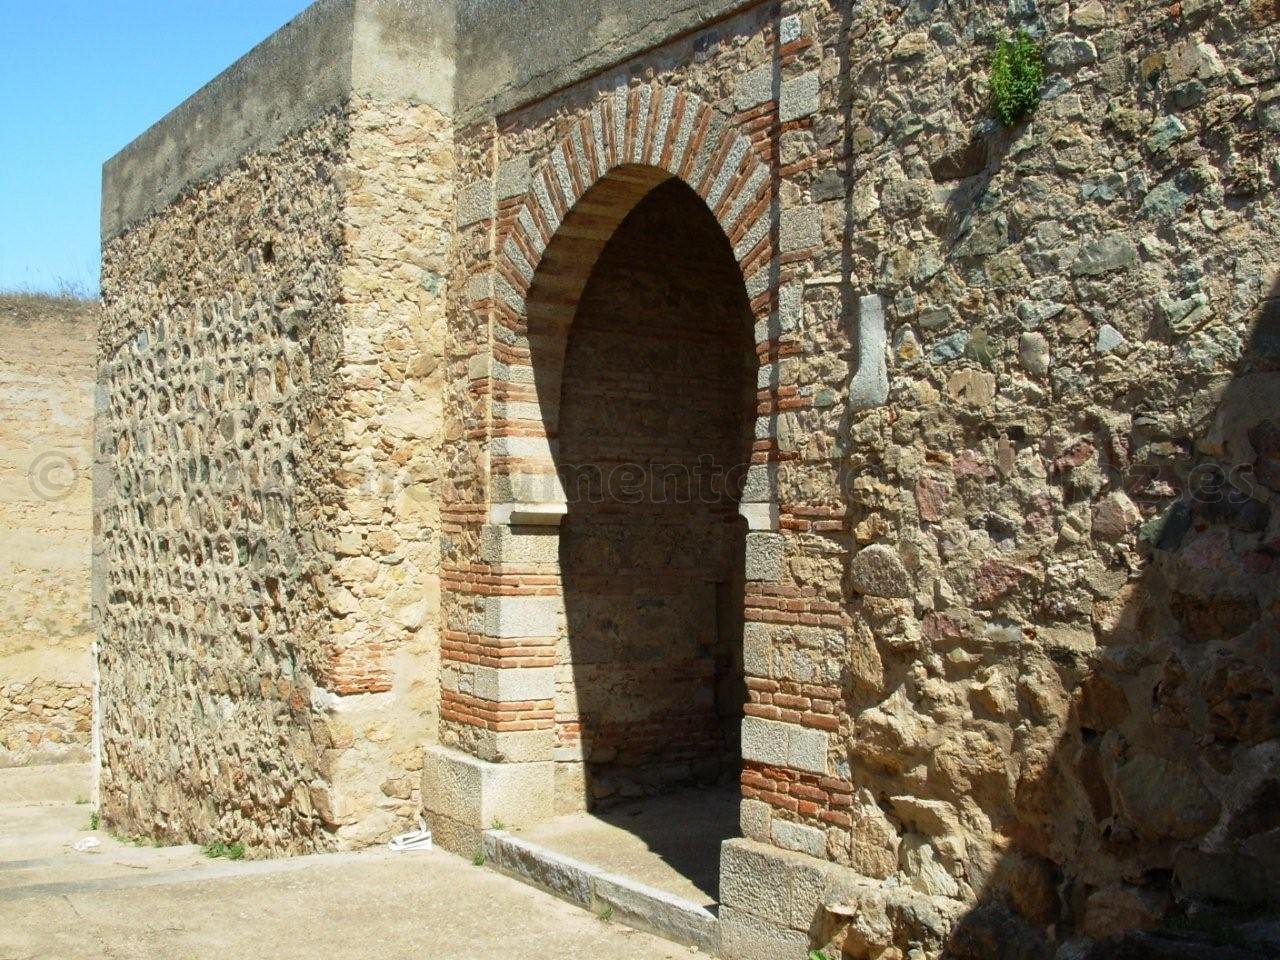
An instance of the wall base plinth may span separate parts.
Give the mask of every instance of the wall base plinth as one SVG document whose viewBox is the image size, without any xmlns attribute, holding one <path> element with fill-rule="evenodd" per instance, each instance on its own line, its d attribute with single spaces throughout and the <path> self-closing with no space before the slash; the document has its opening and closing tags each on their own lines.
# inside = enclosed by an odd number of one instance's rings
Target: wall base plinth
<svg viewBox="0 0 1280 960">
<path fill-rule="evenodd" d="M 483 832 L 496 826 L 524 827 L 554 816 L 554 764 L 550 762 L 514 763 L 492 763 L 443 746 L 429 746 L 425 750 L 422 780 L 422 799 L 424 812 L 437 844 L 450 851 L 469 856 L 483 849 Z"/>
<path fill-rule="evenodd" d="M 731 839 L 722 844 L 720 882 L 720 920 L 721 956 L 727 960 L 778 960 L 782 958 L 805 958 L 809 950 L 833 944 L 842 948 L 867 948 L 867 955 L 876 955 L 893 947 L 919 946 L 931 958 L 939 953 L 953 923 L 965 908 L 960 902 L 936 898 L 868 878 L 844 866 L 746 839 Z"/>
</svg>

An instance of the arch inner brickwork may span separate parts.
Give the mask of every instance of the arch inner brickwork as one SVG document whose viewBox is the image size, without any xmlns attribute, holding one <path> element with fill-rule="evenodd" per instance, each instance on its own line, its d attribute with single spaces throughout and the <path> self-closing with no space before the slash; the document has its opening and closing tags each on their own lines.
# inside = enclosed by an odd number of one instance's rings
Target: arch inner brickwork
<svg viewBox="0 0 1280 960">
<path fill-rule="evenodd" d="M 490 501 L 494 520 L 535 519 L 540 514 L 554 515 L 564 496 L 553 485 L 536 479 L 554 472 L 551 453 L 543 442 L 558 423 L 558 378 L 569 330 L 590 273 L 609 238 L 639 201 L 665 180 L 675 177 L 693 188 L 713 213 L 733 248 L 757 321 L 766 322 L 776 304 L 776 263 L 773 257 L 772 179 L 761 155 L 768 143 L 755 143 L 697 97 L 670 87 L 638 86 L 603 97 L 574 124 L 531 179 L 528 194 L 514 215 L 500 221 L 497 228 L 493 336 L 494 348 Z M 757 452 L 760 465 L 769 463 L 772 432 L 766 407 Z M 774 500 L 767 478 L 753 484 L 746 501 L 767 505 Z M 749 511 L 758 529 L 772 525 L 765 510 Z M 762 344 L 762 367 L 767 367 L 770 344 Z"/>
<path fill-rule="evenodd" d="M 568 505 L 560 527 L 560 572 L 564 603 L 564 633 L 557 646 L 555 742 L 558 808 L 603 806 L 686 787 L 736 784 L 742 711 L 743 559 L 746 524 L 738 512 L 754 420 L 756 367 L 750 313 L 740 275 L 720 228 L 696 194 L 674 177 L 650 192 L 623 221 L 594 266 L 569 333 L 552 446 Z"/>
</svg>

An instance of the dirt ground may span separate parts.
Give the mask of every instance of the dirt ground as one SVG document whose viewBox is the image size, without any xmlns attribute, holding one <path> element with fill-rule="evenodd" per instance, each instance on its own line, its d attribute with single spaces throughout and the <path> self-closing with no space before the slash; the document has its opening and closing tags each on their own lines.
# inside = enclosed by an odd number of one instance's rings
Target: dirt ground
<svg viewBox="0 0 1280 960">
<path fill-rule="evenodd" d="M 39 770 L 0 770 L 0 960 L 180 960 L 233 957 L 243 960 L 343 960 L 477 960 L 494 956 L 527 960 L 669 960 L 698 956 L 697 952 L 608 922 L 520 883 L 443 852 L 340 854 L 257 862 L 207 860 L 196 847 L 153 848 L 133 846 L 89 829 L 90 806 L 73 802 L 85 791 L 69 766 Z M 72 845 L 89 836 L 101 842 L 92 852 L 76 852 Z"/>
</svg>

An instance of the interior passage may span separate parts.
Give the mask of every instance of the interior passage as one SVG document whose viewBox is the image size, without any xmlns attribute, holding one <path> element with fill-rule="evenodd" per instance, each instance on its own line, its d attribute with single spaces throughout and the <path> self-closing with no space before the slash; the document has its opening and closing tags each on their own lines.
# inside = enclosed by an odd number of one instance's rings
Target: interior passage
<svg viewBox="0 0 1280 960">
<path fill-rule="evenodd" d="M 742 668 L 743 521 L 738 517 L 738 501 L 749 453 L 756 378 L 751 315 L 740 272 L 718 223 L 693 191 L 673 179 L 649 193 L 618 227 L 592 271 L 570 331 L 560 404 L 559 465 L 571 506 L 563 526 L 561 557 L 568 629 L 559 652 L 557 742 L 562 791 L 589 806 L 662 792 L 675 786 L 737 780 L 743 693 Z"/>
</svg>

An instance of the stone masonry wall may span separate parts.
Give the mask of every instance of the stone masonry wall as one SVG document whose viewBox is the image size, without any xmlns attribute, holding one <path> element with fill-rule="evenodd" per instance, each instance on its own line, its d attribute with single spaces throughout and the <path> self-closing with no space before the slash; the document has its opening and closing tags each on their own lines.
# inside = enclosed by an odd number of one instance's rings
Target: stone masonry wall
<svg viewBox="0 0 1280 960">
<path fill-rule="evenodd" d="M 89 613 L 91 462 L 94 344 L 97 302 L 25 295 L 0 296 L 0 395 L 5 413 L 0 429 L 0 575 L 7 588 L 0 602 L 0 766 L 88 760 L 91 734 L 91 647 L 93 639 Z"/>
<path fill-rule="evenodd" d="M 628 212 L 673 175 L 702 196 L 729 238 L 754 324 L 756 417 L 741 510 L 747 522 L 743 599 L 742 838 L 725 844 L 721 874 L 721 948 L 728 958 L 802 956 L 812 947 L 856 960 L 1135 955 L 1134 929 L 1170 923 L 1212 931 L 1280 902 L 1280 744 L 1277 459 L 1280 455 L 1280 228 L 1274 214 L 1280 177 L 1280 8 L 1272 1 L 942 3 L 927 0 L 782 0 L 754 5 L 519 109 L 454 130 L 431 109 L 359 101 L 196 189 L 105 247 L 97 610 L 102 647 L 104 815 L 120 829 L 289 851 L 380 840 L 418 808 L 439 802 L 439 842 L 465 850 L 510 806 L 531 820 L 554 812 L 553 761 L 568 759 L 567 666 L 577 701 L 610 700 L 607 671 L 575 671 L 564 654 L 575 521 L 556 486 L 563 374 L 575 351 L 607 350 L 607 331 L 572 325 L 593 265 Z M 1036 115 L 1011 131 L 991 120 L 986 78 L 996 39 L 1021 26 L 1043 42 L 1049 77 Z M 416 795 L 417 742 L 429 744 L 426 776 L 453 793 Z M 627 296 L 628 276 L 591 297 Z"/>
<path fill-rule="evenodd" d="M 265 156 L 247 157 L 242 165 L 104 245 L 99 375 L 105 400 L 96 427 L 100 482 L 109 492 L 98 502 L 95 612 L 100 636 L 102 770 L 100 804 L 104 821 L 118 831 L 178 840 L 238 839 L 253 848 L 299 851 L 327 846 L 324 757 L 336 745 L 311 698 L 324 661 L 325 586 L 332 533 L 324 507 L 335 498 L 330 465 L 337 439 L 332 416 L 342 323 L 338 301 L 342 194 L 338 179 L 351 127 L 346 117 L 334 113 Z"/>
<path fill-rule="evenodd" d="M 433 429 L 429 300 L 438 291 L 431 263 L 447 241 L 431 208 L 448 173 L 436 153 L 442 120 L 428 108 L 361 102 L 331 114 L 265 155 L 256 155 L 105 245 L 100 379 L 105 400 L 98 427 L 100 501 L 97 611 L 102 650 L 103 818 L 116 829 L 176 840 L 240 839 L 257 852 L 310 850 L 382 839 L 414 812 L 412 789 L 402 777 L 431 721 L 430 629 L 418 645 L 433 589 L 430 510 L 414 485 L 431 481 L 421 442 Z M 399 509 L 400 526 L 385 523 L 384 511 Z"/>
<path fill-rule="evenodd" d="M 349 843 L 377 842 L 411 826 L 418 813 L 422 743 L 435 739 L 439 713 L 440 507 L 446 262 L 452 235 L 454 159 L 451 124 L 431 106 L 364 101 L 351 105 L 350 156 L 343 172 L 344 265 L 340 274 L 344 348 L 340 368 L 338 501 L 334 509 L 335 555 L 327 603 L 331 621 L 322 684 L 339 697 L 329 701 L 335 738 L 345 749 L 332 753 L 334 816 Z"/>
<path fill-rule="evenodd" d="M 454 552 L 479 557 L 481 492 L 502 503 L 521 416 L 501 393 L 538 380 L 538 339 L 570 292 L 562 254 L 537 262 L 600 150 L 657 158 L 687 145 L 678 105 L 700 97 L 769 164 L 776 270 L 743 269 L 756 314 L 760 381 L 756 457 L 776 478 L 781 556 L 776 577 L 751 577 L 746 598 L 747 717 L 743 730 L 744 839 L 725 847 L 721 923 L 727 956 L 801 955 L 813 943 L 859 959 L 926 955 L 1046 957 L 1071 937 L 1096 957 L 1124 955 L 1123 931 L 1169 921 L 1207 925 L 1275 902 L 1277 751 L 1277 522 L 1275 498 L 1277 222 L 1277 7 L 1271 2 L 948 4 L 788 2 L 724 21 L 487 126 L 460 131 L 460 195 L 493 203 L 460 237 L 458 289 L 470 297 L 451 335 L 457 421 L 478 444 L 489 408 L 495 457 L 457 459 Z M 985 80 L 996 38 L 1022 26 L 1043 40 L 1049 75 L 1043 103 L 1031 121 L 1007 132 L 991 120 Z M 749 158 L 726 147 L 695 173 L 722 213 L 750 178 Z M 555 597 L 557 569 L 493 570 L 508 589 Z M 539 722 L 532 702 L 509 705 L 514 731 Z M 887 403 L 872 389 L 882 353 L 889 358 Z M 476 320 L 492 318 L 492 361 Z M 743 171 L 717 187 L 719 162 Z"/>
</svg>

